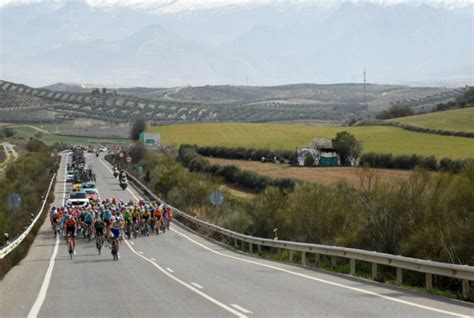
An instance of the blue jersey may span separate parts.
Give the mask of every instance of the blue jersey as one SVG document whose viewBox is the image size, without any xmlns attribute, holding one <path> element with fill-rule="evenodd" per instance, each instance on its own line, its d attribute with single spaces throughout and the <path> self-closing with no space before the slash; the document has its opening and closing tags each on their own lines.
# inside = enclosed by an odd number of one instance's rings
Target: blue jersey
<svg viewBox="0 0 474 318">
<path fill-rule="evenodd" d="M 93 217 L 91 213 L 87 213 L 85 216 L 85 221 L 89 223 L 92 223 L 93 219 Z"/>
<path fill-rule="evenodd" d="M 111 218 L 112 215 L 111 214 L 109 211 L 106 211 L 103 215 L 103 220 L 108 222 Z"/>
</svg>

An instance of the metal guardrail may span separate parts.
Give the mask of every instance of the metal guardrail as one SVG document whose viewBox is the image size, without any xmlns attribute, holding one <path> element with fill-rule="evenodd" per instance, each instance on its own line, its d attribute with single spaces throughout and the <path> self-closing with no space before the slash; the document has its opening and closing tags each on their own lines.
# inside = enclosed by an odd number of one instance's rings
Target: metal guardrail
<svg viewBox="0 0 474 318">
<path fill-rule="evenodd" d="M 238 241 L 246 242 L 249 248 L 249 252 L 253 253 L 253 245 L 257 246 L 259 253 L 262 246 L 272 247 L 280 249 L 285 249 L 289 251 L 289 259 L 293 262 L 293 255 L 294 251 L 301 252 L 302 265 L 306 265 L 306 253 L 315 254 L 317 262 L 320 255 L 326 255 L 331 257 L 332 264 L 336 264 L 336 258 L 344 258 L 350 260 L 350 274 L 355 276 L 355 267 L 356 261 L 363 261 L 372 263 L 372 277 L 377 276 L 377 264 L 386 265 L 396 268 L 397 274 L 397 282 L 401 284 L 403 279 L 403 269 L 424 273 L 426 276 L 426 289 L 432 289 L 432 275 L 436 275 L 454 278 L 462 280 L 463 295 L 467 298 L 469 287 L 469 281 L 474 281 L 474 266 L 452 264 L 418 259 L 395 255 L 350 248 L 286 241 L 269 239 L 250 236 L 235 232 L 198 219 L 176 208 L 170 206 L 176 214 L 182 217 L 188 221 L 203 228 L 211 230 L 233 239 L 236 246 Z M 152 192 L 142 183 L 132 175 L 127 173 L 130 180 L 146 195 L 159 202 L 164 202 Z"/>
<path fill-rule="evenodd" d="M 0 250 L 0 259 L 4 258 L 10 253 L 18 246 L 21 244 L 21 243 L 27 236 L 31 231 L 40 217 L 43 212 L 45 206 L 53 183 L 54 183 L 56 177 L 56 173 L 55 173 L 52 178 L 48 188 L 48 190 L 43 201 L 41 208 L 33 221 L 21 235 L 19 236 L 12 242 L 5 247 Z"/>
</svg>

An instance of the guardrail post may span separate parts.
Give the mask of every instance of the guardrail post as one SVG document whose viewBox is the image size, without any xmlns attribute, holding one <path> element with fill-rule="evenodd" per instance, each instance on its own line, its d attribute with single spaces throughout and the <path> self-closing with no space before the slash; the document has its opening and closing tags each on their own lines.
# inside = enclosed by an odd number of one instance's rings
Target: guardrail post
<svg viewBox="0 0 474 318">
<path fill-rule="evenodd" d="M 262 254 L 261 245 L 257 245 L 258 253 L 260 256 Z"/>
<path fill-rule="evenodd" d="M 467 280 L 462 280 L 462 295 L 463 299 L 468 299 L 468 298 L 470 294 L 470 288 L 469 281 Z"/>
<path fill-rule="evenodd" d="M 356 268 L 356 260 L 354 259 L 350 259 L 350 275 L 355 276 Z"/>
<path fill-rule="evenodd" d="M 293 250 L 289 250 L 288 253 L 289 251 L 289 262 L 293 262 Z"/>
<path fill-rule="evenodd" d="M 432 288 L 432 274 L 430 273 L 426 273 L 425 276 L 425 287 L 427 290 L 431 290 Z"/>
<path fill-rule="evenodd" d="M 375 279 L 377 276 L 378 272 L 378 268 L 377 263 L 372 263 L 372 279 Z"/>
<path fill-rule="evenodd" d="M 253 252 L 253 244 L 251 243 L 249 243 L 249 253 L 252 254 Z"/>
<path fill-rule="evenodd" d="M 303 266 L 306 266 L 306 252 L 301 252 L 301 261 Z"/>
<path fill-rule="evenodd" d="M 320 254 L 315 254 L 315 264 L 318 268 L 320 265 Z"/>
<path fill-rule="evenodd" d="M 278 256 L 281 256 L 281 252 L 282 252 L 281 248 L 277 248 L 277 252 Z"/>
<path fill-rule="evenodd" d="M 336 257 L 335 256 L 331 256 L 331 265 L 333 268 L 336 267 L 337 263 Z"/>
<path fill-rule="evenodd" d="M 234 247 L 237 248 L 238 248 L 238 243 L 236 238 L 234 238 Z"/>
<path fill-rule="evenodd" d="M 403 282 L 403 269 L 401 268 L 396 268 L 396 279 L 397 283 L 401 285 Z"/>
</svg>

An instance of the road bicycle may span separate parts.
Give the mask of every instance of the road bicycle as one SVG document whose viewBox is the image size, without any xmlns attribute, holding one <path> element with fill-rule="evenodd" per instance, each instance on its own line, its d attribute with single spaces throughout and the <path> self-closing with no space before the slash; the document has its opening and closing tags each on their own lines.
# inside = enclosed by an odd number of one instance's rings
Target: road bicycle
<svg viewBox="0 0 474 318">
<path fill-rule="evenodd" d="M 155 231 L 155 224 L 156 220 L 153 218 L 151 218 L 149 222 L 150 229 L 151 233 L 154 233 Z M 148 223 L 147 225 L 145 221 L 146 226 L 148 226 Z"/>
<path fill-rule="evenodd" d="M 111 252 L 113 256 L 114 261 L 118 261 L 119 244 L 119 240 L 118 236 L 116 239 L 114 236 L 112 243 L 112 248 Z"/>
<path fill-rule="evenodd" d="M 99 256 L 101 254 L 101 250 L 104 244 L 104 239 L 103 235 L 100 235 L 96 236 L 96 245 L 98 252 Z"/>
<path fill-rule="evenodd" d="M 60 225 L 57 221 L 56 223 L 54 223 L 52 227 L 53 227 L 54 237 L 56 238 L 57 236 L 60 232 Z"/>
<path fill-rule="evenodd" d="M 73 240 L 72 235 L 69 231 L 69 233 L 67 233 L 67 242 L 68 250 L 70 257 L 70 259 L 72 259 L 74 251 L 73 244 Z"/>
<path fill-rule="evenodd" d="M 148 224 L 144 219 L 143 221 L 141 231 L 141 232 L 143 236 L 147 236 L 149 235 L 148 233 L 149 231 Z M 151 229 L 153 229 L 152 227 Z"/>
<path fill-rule="evenodd" d="M 126 221 L 126 226 L 125 233 L 128 239 L 131 239 L 133 229 L 132 231 L 132 228 L 131 221 Z"/>
</svg>

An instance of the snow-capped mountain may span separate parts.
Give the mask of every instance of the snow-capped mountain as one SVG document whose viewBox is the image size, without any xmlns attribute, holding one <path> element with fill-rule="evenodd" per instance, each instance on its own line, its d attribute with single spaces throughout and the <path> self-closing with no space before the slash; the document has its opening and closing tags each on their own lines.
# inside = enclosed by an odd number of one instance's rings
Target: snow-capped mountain
<svg viewBox="0 0 474 318">
<path fill-rule="evenodd" d="M 112 85 L 175 86 L 183 85 L 226 84 L 268 85 L 301 82 L 361 82 L 364 66 L 370 82 L 398 83 L 425 82 L 473 84 L 473 57 L 472 1 L 407 1 L 398 0 L 350 1 L 294 0 L 280 1 L 236 0 L 214 1 L 166 0 L 160 1 L 126 0 L 58 0 L 18 1 L 0 0 L 1 32 L 0 56 L 1 60 L 0 78 L 35 85 L 44 85 L 54 82 L 101 82 Z"/>
</svg>

